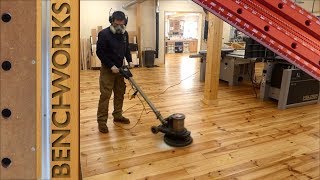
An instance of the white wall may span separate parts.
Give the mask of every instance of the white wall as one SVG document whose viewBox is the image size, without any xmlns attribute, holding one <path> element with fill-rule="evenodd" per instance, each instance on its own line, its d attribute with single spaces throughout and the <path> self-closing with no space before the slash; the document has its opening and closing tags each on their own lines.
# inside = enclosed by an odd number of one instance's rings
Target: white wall
<svg viewBox="0 0 320 180">
<path fill-rule="evenodd" d="M 80 2 L 80 36 L 83 38 L 89 38 L 91 34 L 91 29 L 96 28 L 99 26 L 103 26 L 104 29 L 110 25 L 108 20 L 110 8 L 112 8 L 111 14 L 114 11 L 119 10 L 123 11 L 128 17 L 129 21 L 128 20 L 127 31 L 136 31 L 136 6 L 135 4 L 129 7 L 125 11 L 122 7 L 122 5 L 126 4 L 131 1 L 120 1 L 98 0 L 84 0 Z M 143 50 L 148 47 L 155 49 L 155 4 L 155 0 L 147 0 L 141 3 L 141 15 L 144 19 L 141 19 L 142 49 Z"/>
<path fill-rule="evenodd" d="M 164 41 L 165 33 L 165 23 L 164 25 L 165 19 L 165 12 L 196 12 L 203 13 L 203 8 L 191 1 L 185 0 L 187 1 L 176 1 L 160 0 L 160 4 L 159 23 L 159 54 L 158 63 L 163 63 L 164 61 L 165 48 L 164 50 L 165 43 Z"/>
<path fill-rule="evenodd" d="M 156 17 L 155 10 L 156 12 L 155 5 L 155 1 L 153 0 L 147 0 L 141 3 L 141 11 L 142 9 L 141 15 L 142 19 L 141 20 L 141 35 L 142 41 L 141 39 L 142 50 L 144 50 L 146 48 L 150 48 L 155 49 L 156 35 Z"/>
<path fill-rule="evenodd" d="M 184 21 L 184 31 L 186 30 L 186 22 L 197 22 L 196 29 L 194 26 L 190 27 L 190 28 L 194 30 L 195 28 L 197 31 L 195 35 L 194 33 L 194 37 L 200 38 L 201 36 L 201 34 L 199 37 L 199 29 L 201 29 L 202 22 L 202 14 L 200 13 L 185 13 L 183 14 L 179 14 L 178 16 L 170 15 L 169 14 L 168 18 L 171 19 L 166 21 L 175 20 Z M 184 32 L 183 36 L 183 37 L 188 38 L 190 37 L 186 37 L 186 35 Z M 170 29 L 167 26 L 169 25 L 166 25 L 166 29 Z M 200 15 L 201 17 L 199 17 Z M 168 33 L 167 31 L 166 33 Z M 200 32 L 201 33 L 201 31 Z"/>
<path fill-rule="evenodd" d="M 80 1 L 80 33 L 81 37 L 89 38 L 91 33 L 91 29 L 102 25 L 104 28 L 110 25 L 108 21 L 109 11 L 112 7 L 113 11 L 118 10 L 122 10 L 127 14 L 129 18 L 129 22 L 127 28 L 128 31 L 136 31 L 136 5 L 131 6 L 126 10 L 122 9 L 122 5 L 127 3 L 131 1 L 120 1 L 98 0 L 87 0 L 85 1 Z M 194 12 L 199 12 L 203 13 L 203 9 L 199 6 L 193 2 L 188 0 L 182 1 L 178 1 L 160 0 L 159 28 L 159 56 L 158 61 L 163 63 L 164 61 L 164 11 Z M 141 3 L 141 15 L 143 18 L 141 19 L 142 49 L 143 50 L 148 47 L 155 49 L 155 0 L 147 0 Z"/>
<path fill-rule="evenodd" d="M 109 11 L 111 7 L 113 11 L 118 10 L 122 10 L 127 14 L 129 18 L 129 22 L 127 28 L 128 31 L 136 31 L 136 5 L 131 6 L 126 10 L 122 9 L 122 5 L 123 5 L 131 1 L 121 0 L 116 1 L 104 0 L 80 0 L 80 33 L 81 37 L 90 38 L 91 29 L 102 25 L 104 28 L 110 25 L 108 21 Z M 159 57 L 157 63 L 164 63 L 164 47 L 165 15 L 164 17 L 165 11 L 172 12 L 197 12 L 203 14 L 201 24 L 201 28 L 203 25 L 205 15 L 203 12 L 203 8 L 198 5 L 190 0 L 181 0 L 177 1 L 167 0 L 160 0 L 159 28 Z M 143 50 L 148 47 L 155 49 L 155 0 L 147 0 L 141 3 L 142 14 L 141 24 L 142 42 L 142 46 Z M 224 22 L 223 41 L 226 42 L 229 40 L 230 25 Z M 311 11 L 313 0 L 305 0 L 305 3 L 299 4 L 307 10 Z M 316 0 L 315 11 L 319 13 L 320 5 L 320 1 Z M 206 48 L 206 46 L 202 43 L 200 48 Z"/>
<path fill-rule="evenodd" d="M 223 25 L 223 43 L 228 42 L 229 42 L 230 37 L 230 33 L 231 27 L 228 23 L 224 22 Z"/>
<path fill-rule="evenodd" d="M 304 0 L 304 3 L 298 4 L 300 6 L 310 12 L 312 11 L 313 3 L 314 0 Z M 315 0 L 314 8 L 313 11 L 315 15 L 320 15 L 320 0 Z"/>
<path fill-rule="evenodd" d="M 108 20 L 110 8 L 112 8 L 111 14 L 113 11 L 120 10 L 122 11 L 128 16 L 129 20 L 127 27 L 127 31 L 135 31 L 136 29 L 136 9 L 134 5 L 126 10 L 122 9 L 122 5 L 127 3 L 130 1 L 119 1 L 99 0 L 81 0 L 80 3 L 80 36 L 82 37 L 89 38 L 91 33 L 91 29 L 96 28 L 98 27 L 96 26 L 103 26 L 103 28 L 107 28 L 110 24 Z"/>
<path fill-rule="evenodd" d="M 205 26 L 204 22 L 205 18 L 205 13 L 201 13 L 198 18 L 198 44 L 197 49 L 200 50 L 201 50 L 202 45 L 201 45 L 203 40 L 204 34 L 203 35 L 204 29 L 204 24 Z"/>
</svg>

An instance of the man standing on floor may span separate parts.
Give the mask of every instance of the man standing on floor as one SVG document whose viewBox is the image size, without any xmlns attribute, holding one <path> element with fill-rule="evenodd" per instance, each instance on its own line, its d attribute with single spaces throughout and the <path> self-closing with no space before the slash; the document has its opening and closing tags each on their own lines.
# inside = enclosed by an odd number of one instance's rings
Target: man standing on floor
<svg viewBox="0 0 320 180">
<path fill-rule="evenodd" d="M 122 116 L 122 110 L 124 98 L 126 87 L 123 76 L 119 72 L 119 68 L 123 65 L 124 57 L 125 57 L 129 65 L 129 66 L 133 67 L 131 54 L 129 49 L 128 34 L 125 28 L 128 20 L 126 16 L 123 12 L 119 11 L 115 11 L 109 18 L 110 26 L 106 28 L 99 32 L 98 37 L 97 45 L 97 49 L 96 53 L 101 61 L 100 77 L 99 81 L 100 87 L 100 97 L 97 114 L 98 127 L 100 132 L 104 133 L 108 133 L 107 120 L 108 119 L 109 101 L 113 90 L 114 96 L 114 110 L 112 114 L 114 118 L 114 122 L 117 122 L 126 124 L 130 123 L 129 119 Z"/>
</svg>

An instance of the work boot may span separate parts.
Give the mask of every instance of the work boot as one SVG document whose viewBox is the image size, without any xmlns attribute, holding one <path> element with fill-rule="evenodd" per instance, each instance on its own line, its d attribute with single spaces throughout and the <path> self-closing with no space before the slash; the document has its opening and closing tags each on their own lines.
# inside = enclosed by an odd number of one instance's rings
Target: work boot
<svg viewBox="0 0 320 180">
<path fill-rule="evenodd" d="M 107 125 L 104 123 L 98 123 L 98 128 L 101 133 L 108 133 L 109 132 L 108 129 Z"/>
<path fill-rule="evenodd" d="M 114 122 L 122 123 L 123 124 L 130 124 L 130 123 L 129 119 L 122 116 L 123 117 L 118 118 L 114 118 Z"/>
</svg>

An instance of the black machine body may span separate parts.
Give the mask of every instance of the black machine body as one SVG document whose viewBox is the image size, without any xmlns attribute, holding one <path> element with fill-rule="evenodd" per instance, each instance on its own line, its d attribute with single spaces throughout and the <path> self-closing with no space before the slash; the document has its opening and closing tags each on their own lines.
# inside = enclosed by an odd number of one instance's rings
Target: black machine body
<svg viewBox="0 0 320 180">
<path fill-rule="evenodd" d="M 159 125 L 160 126 L 152 126 L 151 129 L 152 133 L 156 134 L 159 132 L 165 133 L 164 138 L 165 143 L 171 146 L 177 147 L 181 147 L 186 146 L 192 143 L 193 140 L 191 136 L 191 132 L 187 130 L 184 126 L 185 115 L 180 113 L 177 113 L 172 115 L 165 119 L 167 123 Z"/>
</svg>

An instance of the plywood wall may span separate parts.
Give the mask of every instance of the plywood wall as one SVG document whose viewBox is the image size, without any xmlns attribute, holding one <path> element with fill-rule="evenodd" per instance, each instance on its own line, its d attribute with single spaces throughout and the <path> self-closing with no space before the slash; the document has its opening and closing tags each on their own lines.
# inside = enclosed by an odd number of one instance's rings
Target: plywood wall
<svg viewBox="0 0 320 180">
<path fill-rule="evenodd" d="M 37 10 L 38 0 L 17 0 L 13 1 L 0 1 L 0 13 L 1 17 L 0 24 L 0 62 L 1 66 L 0 73 L 0 142 L 0 159 L 1 163 L 0 170 L 0 179 L 37 179 L 37 157 L 40 152 L 39 144 L 37 144 L 37 128 L 39 125 L 39 115 L 37 109 L 38 103 L 40 99 L 37 94 L 37 86 L 39 82 L 39 78 L 37 78 L 37 70 L 39 70 L 40 60 L 37 42 L 39 26 L 37 23 Z"/>
</svg>

